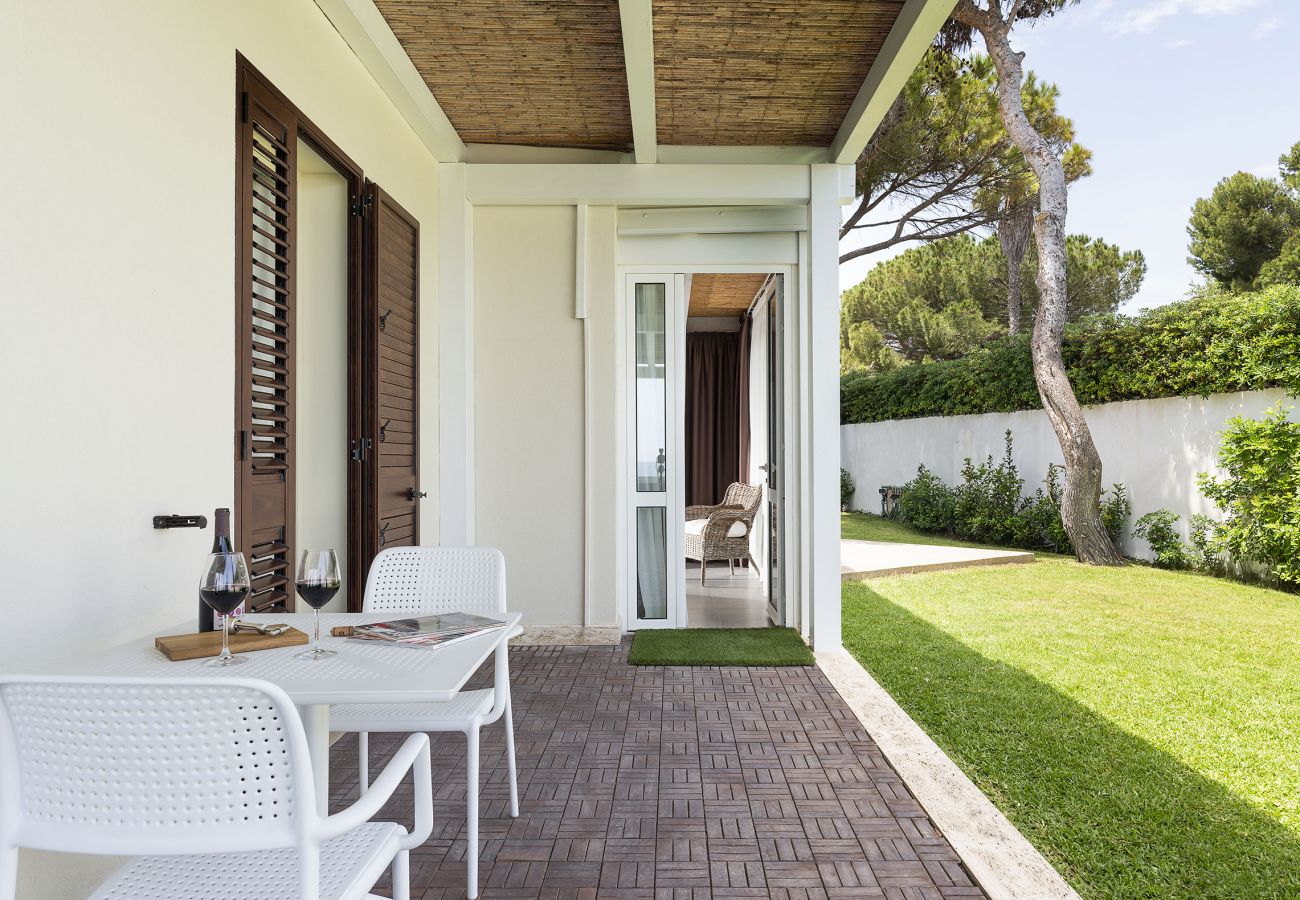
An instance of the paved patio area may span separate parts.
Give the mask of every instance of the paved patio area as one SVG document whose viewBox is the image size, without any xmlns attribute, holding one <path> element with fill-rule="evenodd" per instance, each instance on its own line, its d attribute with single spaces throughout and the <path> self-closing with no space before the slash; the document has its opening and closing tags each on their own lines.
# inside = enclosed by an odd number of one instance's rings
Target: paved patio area
<svg viewBox="0 0 1300 900">
<path fill-rule="evenodd" d="M 857 580 L 935 570 L 954 569 L 977 566 L 1033 563 L 1035 553 L 1016 550 L 1000 550 L 859 540 L 841 540 L 841 575 L 843 580 Z"/>
<path fill-rule="evenodd" d="M 746 669 L 630 667 L 625 643 L 616 647 L 518 647 L 511 651 L 521 800 L 521 817 L 509 819 L 501 726 L 484 731 L 481 880 L 483 898 L 611 898 L 615 900 L 708 900 L 712 898 L 896 898 L 904 900 L 985 896 L 819 668 Z M 434 738 L 435 827 L 431 840 L 412 856 L 412 897 L 436 900 L 465 897 L 463 737 L 443 734 Z M 355 737 L 345 736 L 334 746 L 332 792 L 336 802 L 356 796 Z M 375 735 L 371 740 L 373 773 L 397 739 Z"/>
</svg>

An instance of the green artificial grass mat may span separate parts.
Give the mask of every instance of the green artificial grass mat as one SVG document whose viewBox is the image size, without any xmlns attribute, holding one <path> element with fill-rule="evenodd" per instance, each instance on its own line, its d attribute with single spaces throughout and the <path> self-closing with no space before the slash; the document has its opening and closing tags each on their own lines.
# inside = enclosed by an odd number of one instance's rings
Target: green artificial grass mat
<svg viewBox="0 0 1300 900">
<path fill-rule="evenodd" d="M 672 666 L 797 666 L 814 664 L 814 656 L 797 631 L 791 628 L 763 628 L 642 629 L 635 634 L 628 660 L 633 665 Z"/>
</svg>

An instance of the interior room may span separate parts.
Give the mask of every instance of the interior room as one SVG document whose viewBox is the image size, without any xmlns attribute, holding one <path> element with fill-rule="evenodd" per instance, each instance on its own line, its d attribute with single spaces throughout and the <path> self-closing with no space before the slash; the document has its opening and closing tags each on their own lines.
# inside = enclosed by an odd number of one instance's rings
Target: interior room
<svg viewBox="0 0 1300 900">
<path fill-rule="evenodd" d="M 344 587 L 331 600 L 324 611 L 347 611 L 348 529 L 347 484 L 348 436 L 347 409 L 347 366 L 339 362 L 348 358 L 348 181 L 305 141 L 299 139 L 297 147 L 297 257 L 298 303 L 295 312 L 294 362 L 296 366 L 295 438 L 298 472 L 294 501 L 298 545 L 302 548 L 337 548 Z"/>
<path fill-rule="evenodd" d="M 773 539 L 773 492 L 768 478 L 771 368 L 777 360 L 769 358 L 770 320 L 776 308 L 780 277 L 762 273 L 699 274 L 686 277 L 687 306 L 684 374 L 685 507 L 684 540 L 688 619 L 692 627 L 764 627 L 771 622 Z"/>
</svg>

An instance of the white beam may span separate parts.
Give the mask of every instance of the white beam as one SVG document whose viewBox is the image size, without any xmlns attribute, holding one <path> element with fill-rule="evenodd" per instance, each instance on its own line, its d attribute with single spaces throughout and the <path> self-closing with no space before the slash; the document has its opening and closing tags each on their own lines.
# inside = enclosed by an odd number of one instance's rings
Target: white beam
<svg viewBox="0 0 1300 900">
<path fill-rule="evenodd" d="M 806 448 L 803 464 L 809 468 L 809 492 L 803 500 L 809 516 L 809 534 L 804 557 L 809 566 L 811 635 L 813 647 L 818 653 L 841 648 L 841 620 L 840 527 L 838 483 L 840 463 L 839 360 L 839 249 L 838 231 L 840 222 L 839 167 L 832 165 L 811 166 L 810 229 L 808 243 L 809 292 L 807 297 L 808 319 L 807 351 L 809 384 L 807 392 L 810 448 Z"/>
<path fill-rule="evenodd" d="M 618 232 L 620 236 L 638 236 L 684 234 L 731 234 L 797 232 L 808 228 L 807 206 L 761 207 L 736 207 L 732 206 L 640 209 L 621 209 L 618 214 Z"/>
<path fill-rule="evenodd" d="M 827 147 L 795 146 L 725 146 L 663 145 L 656 148 L 656 162 L 663 164 L 721 165 L 807 165 L 829 162 Z M 633 152 L 505 144 L 485 144 L 468 142 L 464 162 L 475 164 L 524 164 L 537 163 L 570 164 L 602 163 L 611 164 L 632 164 L 638 161 Z"/>
<path fill-rule="evenodd" d="M 827 147 L 754 145 L 743 146 L 665 145 L 658 148 L 657 161 L 666 164 L 734 164 L 743 165 L 766 164 L 813 164 L 829 162 Z"/>
<path fill-rule="evenodd" d="M 657 161 L 657 146 L 652 15 L 651 0 L 619 0 L 620 20 L 636 163 L 653 163 Z"/>
<path fill-rule="evenodd" d="M 455 129 L 372 0 L 314 0 L 319 7 L 420 139 L 439 162 L 462 162 L 467 149 Z"/>
<path fill-rule="evenodd" d="M 475 472 L 473 257 L 473 211 L 465 197 L 465 165 L 453 163 L 438 166 L 438 263 L 437 267 L 438 413 L 439 511 L 438 543 L 454 545 L 473 545 L 475 534 Z"/>
<path fill-rule="evenodd" d="M 467 169 L 467 198 L 476 205 L 532 205 L 561 204 L 685 206 L 696 205 L 747 205 L 768 206 L 807 204 L 809 196 L 808 165 L 658 165 L 654 166 L 583 164 L 468 164 Z"/>
<path fill-rule="evenodd" d="M 907 0 L 885 40 L 833 141 L 830 150 L 830 162 L 850 164 L 855 162 L 956 4 L 956 0 Z"/>
<path fill-rule="evenodd" d="M 575 319 L 586 319 L 588 315 L 587 267 L 587 256 L 588 204 L 577 204 L 575 222 Z"/>
</svg>

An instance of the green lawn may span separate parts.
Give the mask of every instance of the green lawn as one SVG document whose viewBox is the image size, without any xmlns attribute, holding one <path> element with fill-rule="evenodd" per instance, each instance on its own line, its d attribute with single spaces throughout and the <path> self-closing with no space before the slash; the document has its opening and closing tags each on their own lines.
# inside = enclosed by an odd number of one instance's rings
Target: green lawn
<svg viewBox="0 0 1300 900">
<path fill-rule="evenodd" d="M 870 514 L 858 513 L 841 513 L 841 523 L 842 537 L 847 539 L 894 542 L 933 545 L 969 547 L 986 546 L 943 536 L 920 532 L 900 522 Z"/>
<path fill-rule="evenodd" d="M 1258 587 L 1136 565 L 1120 569 L 1085 568 L 1068 558 L 1043 554 L 1035 564 L 919 574 L 844 585 L 845 646 L 1085 897 L 1300 897 L 1300 597 Z M 846 516 L 845 537 L 920 541 L 905 525 Z"/>
</svg>

